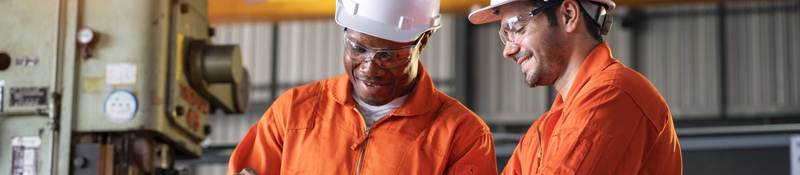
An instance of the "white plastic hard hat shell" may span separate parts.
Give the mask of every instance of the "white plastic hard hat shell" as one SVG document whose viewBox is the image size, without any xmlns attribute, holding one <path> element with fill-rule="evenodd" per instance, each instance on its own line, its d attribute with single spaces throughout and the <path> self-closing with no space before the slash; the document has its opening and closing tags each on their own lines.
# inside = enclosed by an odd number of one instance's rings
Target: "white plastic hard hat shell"
<svg viewBox="0 0 800 175">
<path fill-rule="evenodd" d="M 402 43 L 414 41 L 424 32 L 440 27 L 439 0 L 336 0 L 336 9 L 335 20 L 340 26 L 373 36 L 393 41 Z"/>
</svg>

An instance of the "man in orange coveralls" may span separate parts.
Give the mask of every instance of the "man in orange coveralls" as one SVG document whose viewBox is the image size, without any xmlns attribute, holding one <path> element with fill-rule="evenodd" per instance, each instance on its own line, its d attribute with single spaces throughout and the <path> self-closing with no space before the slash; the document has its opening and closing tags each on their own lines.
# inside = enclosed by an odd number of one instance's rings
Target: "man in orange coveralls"
<svg viewBox="0 0 800 175">
<path fill-rule="evenodd" d="M 470 13 L 469 20 L 473 23 L 478 24 L 501 21 L 500 38 L 504 45 L 503 56 L 519 64 L 525 81 L 529 86 L 554 85 L 559 93 L 550 110 L 537 119 L 520 141 L 502 174 L 541 174 L 545 175 L 578 174 L 605 175 L 654 174 L 682 174 L 681 152 L 668 106 L 657 90 L 644 76 L 625 66 L 613 57 L 609 48 L 600 36 L 609 32 L 611 19 L 606 13 L 616 6 L 611 0 L 492 0 L 490 6 Z"/>
<path fill-rule="evenodd" d="M 396 174 L 432 175 L 437 174 L 498 174 L 491 132 L 479 117 L 457 101 L 435 88 L 431 78 L 420 63 L 421 52 L 434 31 L 439 27 L 439 1 L 376 0 L 337 0 L 336 22 L 345 28 L 344 37 L 344 65 L 347 72 L 334 78 L 311 83 L 288 90 L 275 101 L 256 124 L 252 126 L 231 155 L 228 173 L 245 172 L 263 175 L 268 174 L 349 174 L 381 175 Z"/>
</svg>

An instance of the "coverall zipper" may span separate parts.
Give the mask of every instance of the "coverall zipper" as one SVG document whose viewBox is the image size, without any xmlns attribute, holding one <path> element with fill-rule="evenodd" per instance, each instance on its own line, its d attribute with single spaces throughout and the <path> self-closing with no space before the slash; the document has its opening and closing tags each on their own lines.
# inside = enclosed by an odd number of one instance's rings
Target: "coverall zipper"
<svg viewBox="0 0 800 175">
<path fill-rule="evenodd" d="M 362 168 L 364 159 L 365 157 L 366 149 L 369 138 L 369 133 L 370 129 L 365 126 L 365 137 L 360 150 L 360 156 L 358 160 L 357 170 L 356 171 L 356 175 L 361 175 Z"/>
<path fill-rule="evenodd" d="M 537 142 L 538 150 L 536 156 L 537 164 L 536 173 L 537 173 L 541 170 L 542 160 L 543 149 L 542 140 L 542 134 L 541 125 L 537 125 L 537 138 L 538 144 Z"/>
<path fill-rule="evenodd" d="M 364 136 L 364 140 L 361 144 L 360 153 L 356 169 L 356 175 L 361 175 L 361 171 L 362 171 L 367 147 L 369 139 L 369 135 L 372 128 L 376 127 L 377 125 L 387 118 L 391 117 L 391 115 L 388 115 L 373 123 L 371 127 L 367 126 L 364 118 L 358 110 L 356 108 L 356 111 L 361 118 L 363 122 L 365 130 L 364 131 L 365 135 Z"/>
</svg>

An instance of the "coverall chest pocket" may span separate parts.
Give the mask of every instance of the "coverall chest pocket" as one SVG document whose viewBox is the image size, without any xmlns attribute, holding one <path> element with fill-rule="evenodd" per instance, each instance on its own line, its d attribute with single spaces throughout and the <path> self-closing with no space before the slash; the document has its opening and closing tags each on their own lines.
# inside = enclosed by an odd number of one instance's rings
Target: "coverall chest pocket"
<svg viewBox="0 0 800 175">
<path fill-rule="evenodd" d="M 294 124 L 289 126 L 285 138 L 284 149 L 282 157 L 284 162 L 285 174 L 347 174 L 351 167 L 349 162 L 352 162 L 353 156 L 348 144 L 354 142 L 355 138 L 350 134 L 339 132 L 335 125 L 325 124 L 330 122 L 321 117 L 317 117 L 304 120 L 299 120 Z"/>
<path fill-rule="evenodd" d="M 287 139 L 284 145 L 284 150 L 282 155 L 284 171 L 280 174 L 321 174 L 321 168 L 324 164 L 325 160 L 328 160 L 327 155 L 321 149 L 323 145 L 319 143 L 321 136 L 309 134 L 310 129 L 306 128 L 301 129 L 290 129 L 287 133 Z"/>
<path fill-rule="evenodd" d="M 580 167 L 585 162 L 593 144 L 593 139 L 581 137 L 579 131 L 571 130 L 573 131 L 568 131 L 554 134 L 547 145 L 545 153 L 545 158 L 543 163 L 544 172 L 556 174 L 577 174 Z"/>
</svg>

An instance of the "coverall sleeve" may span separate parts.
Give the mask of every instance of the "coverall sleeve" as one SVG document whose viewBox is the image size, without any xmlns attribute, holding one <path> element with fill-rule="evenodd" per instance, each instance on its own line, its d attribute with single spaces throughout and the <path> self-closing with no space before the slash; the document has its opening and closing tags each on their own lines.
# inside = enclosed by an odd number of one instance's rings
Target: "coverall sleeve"
<svg viewBox="0 0 800 175">
<path fill-rule="evenodd" d="M 457 150 L 454 156 L 455 161 L 451 163 L 444 174 L 451 175 L 490 175 L 498 173 L 497 169 L 496 156 L 494 148 L 493 141 L 490 131 L 485 130 L 480 133 L 478 137 L 472 137 L 477 138 L 462 144 L 455 144 L 458 145 L 467 145 L 464 147 L 454 149 Z"/>
<path fill-rule="evenodd" d="M 581 92 L 575 96 L 575 100 L 561 120 L 561 131 L 553 135 L 545 153 L 543 170 L 542 174 L 565 175 L 579 174 L 594 175 L 614 175 L 637 174 L 646 154 L 652 146 L 650 146 L 657 136 L 656 129 L 630 95 L 615 86 L 609 85 L 591 89 L 586 92 Z"/>
<path fill-rule="evenodd" d="M 249 129 L 244 137 L 240 142 L 232 153 L 229 162 L 227 175 L 231 175 L 235 174 L 246 168 L 250 168 L 260 175 L 279 175 L 281 166 L 281 157 L 285 127 L 275 114 L 275 110 L 271 106 L 265 113 L 259 121 Z"/>
</svg>

